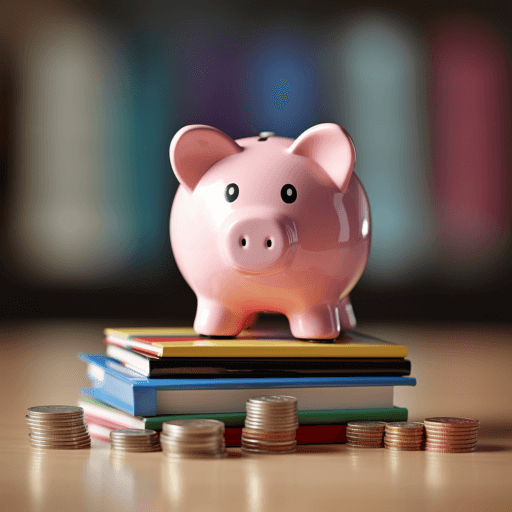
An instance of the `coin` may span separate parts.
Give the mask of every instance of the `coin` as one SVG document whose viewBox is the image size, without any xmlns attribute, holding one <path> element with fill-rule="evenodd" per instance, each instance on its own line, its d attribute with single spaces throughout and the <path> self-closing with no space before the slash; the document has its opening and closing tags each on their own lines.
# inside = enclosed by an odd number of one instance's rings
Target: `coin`
<svg viewBox="0 0 512 512">
<path fill-rule="evenodd" d="M 202 458 L 206 457 L 215 458 L 222 456 L 225 452 L 225 441 L 224 436 L 225 424 L 217 420 L 197 419 L 165 421 L 162 425 L 162 432 L 160 436 L 160 443 L 164 452 L 167 456 L 195 458 Z"/>
<path fill-rule="evenodd" d="M 421 422 L 413 422 L 401 421 L 399 422 L 392 422 L 386 423 L 385 428 L 389 430 L 389 429 L 408 430 L 423 429 L 425 425 Z"/>
<path fill-rule="evenodd" d="M 32 416 L 26 415 L 25 418 L 27 423 L 29 424 L 48 425 L 65 427 L 66 426 L 71 426 L 84 423 L 84 417 L 71 419 L 69 418 L 61 419 L 57 417 L 53 418 L 40 418 Z"/>
<path fill-rule="evenodd" d="M 393 451 L 418 451 L 421 449 L 414 447 L 402 447 L 385 445 L 385 449 Z"/>
<path fill-rule="evenodd" d="M 295 397 L 283 395 L 284 396 L 269 395 L 252 397 L 246 403 L 246 416 L 244 428 L 242 432 L 242 451 L 250 453 L 292 453 L 296 447 L 296 431 L 298 427 L 298 403 Z"/>
<path fill-rule="evenodd" d="M 436 433 L 428 432 L 426 438 L 429 439 L 438 439 L 441 441 L 449 439 L 449 440 L 453 439 L 455 441 L 471 441 L 479 436 L 476 432 L 473 434 L 457 434 L 453 435 L 446 433 Z"/>
<path fill-rule="evenodd" d="M 32 432 L 28 435 L 31 439 L 46 440 L 60 440 L 62 441 L 73 440 L 90 439 L 89 433 L 85 433 L 76 435 L 75 434 L 69 435 L 52 435 L 40 434 Z"/>
<path fill-rule="evenodd" d="M 474 419 L 466 418 L 442 417 L 437 417 L 433 418 L 428 418 L 424 420 L 425 427 L 439 427 L 455 429 L 466 429 L 479 428 L 479 421 Z"/>
<path fill-rule="evenodd" d="M 145 447 L 134 447 L 136 446 L 123 447 L 116 445 L 111 445 L 111 451 L 113 450 L 119 452 L 135 452 L 146 453 L 162 451 L 162 449 L 160 445 L 151 446 Z"/>
<path fill-rule="evenodd" d="M 59 405 L 55 406 L 38 406 L 29 408 L 25 417 L 27 425 L 30 429 L 29 438 L 32 446 L 45 449 L 66 449 L 89 448 L 91 443 L 87 427 L 84 420 L 83 410 L 81 407 Z"/>
<path fill-rule="evenodd" d="M 38 448 L 48 450 L 79 450 L 92 447 L 90 442 L 85 444 L 73 445 L 57 445 L 39 444 L 34 442 L 30 442 L 34 448 Z"/>
<path fill-rule="evenodd" d="M 187 435 L 210 435 L 224 431 L 224 424 L 218 420 L 198 419 L 184 419 L 182 420 L 176 420 L 163 422 L 162 427 L 163 432 L 168 434 L 177 435 L 180 433 L 184 433 Z"/>
<path fill-rule="evenodd" d="M 385 437 L 387 438 L 414 439 L 420 439 L 424 437 L 424 433 L 421 431 L 418 432 L 414 431 L 386 431 L 385 433 Z"/>
<path fill-rule="evenodd" d="M 78 424 L 69 426 L 54 426 L 50 424 L 48 425 L 41 424 L 35 423 L 28 425 L 31 431 L 38 430 L 45 432 L 54 432 L 58 433 L 63 432 L 67 432 L 80 431 L 87 430 L 87 426 L 82 422 L 82 424 Z"/>
<path fill-rule="evenodd" d="M 45 441 L 34 439 L 32 438 L 30 441 L 33 446 L 46 447 L 57 447 L 65 449 L 69 447 L 70 448 L 78 446 L 90 446 L 91 442 L 90 439 L 86 440 L 78 441 L 69 441 L 69 442 L 53 440 L 49 441 Z"/>
<path fill-rule="evenodd" d="M 404 447 L 409 447 L 414 448 L 412 447 L 417 447 L 419 450 L 423 443 L 421 442 L 403 442 L 389 441 L 385 441 L 385 445 L 387 446 Z"/>
<path fill-rule="evenodd" d="M 160 451 L 160 441 L 157 432 L 151 429 L 117 429 L 110 432 L 111 450 L 118 452 L 149 452 Z"/>
<path fill-rule="evenodd" d="M 148 436 L 156 436 L 157 432 L 153 430 L 149 429 L 116 429 L 111 432 L 110 437 L 113 438 L 119 438 L 123 439 L 127 437 L 142 437 L 144 438 Z"/>
<path fill-rule="evenodd" d="M 382 430 L 386 427 L 386 423 L 381 421 L 352 421 L 347 423 L 347 429 L 351 429 L 372 430 Z"/>
<path fill-rule="evenodd" d="M 364 439 L 382 439 L 383 437 L 383 432 L 355 432 L 347 429 L 346 432 L 347 437 L 349 436 Z"/>
<path fill-rule="evenodd" d="M 477 433 L 479 428 L 473 427 L 459 427 L 453 428 L 449 426 L 440 426 L 442 425 L 434 426 L 430 425 L 425 427 L 425 431 L 430 432 L 447 432 L 452 435 L 456 435 L 468 433 Z"/>
<path fill-rule="evenodd" d="M 426 451 L 436 453 L 468 453 L 476 451 L 476 447 L 475 446 L 464 448 L 445 448 L 426 446 L 425 449 Z"/>
<path fill-rule="evenodd" d="M 28 410 L 29 415 L 34 416 L 39 416 L 50 417 L 57 416 L 61 418 L 70 416 L 73 417 L 83 415 L 83 408 L 74 406 L 60 405 L 53 405 L 49 406 L 44 406 L 30 407 Z"/>
<path fill-rule="evenodd" d="M 295 431 L 291 432 L 286 431 L 282 432 L 262 432 L 249 430 L 244 428 L 242 431 L 242 436 L 247 439 L 259 439 L 269 441 L 278 441 L 295 440 L 296 436 Z"/>
<path fill-rule="evenodd" d="M 263 396 L 258 396 L 250 398 L 248 401 L 249 404 L 259 404 L 263 402 L 270 405 L 293 404 L 297 404 L 297 400 L 295 397 L 283 395 L 265 395 Z"/>
<path fill-rule="evenodd" d="M 378 446 L 382 445 L 383 441 L 382 440 L 370 441 L 352 440 L 352 439 L 347 441 L 348 444 L 362 446 Z"/>
</svg>

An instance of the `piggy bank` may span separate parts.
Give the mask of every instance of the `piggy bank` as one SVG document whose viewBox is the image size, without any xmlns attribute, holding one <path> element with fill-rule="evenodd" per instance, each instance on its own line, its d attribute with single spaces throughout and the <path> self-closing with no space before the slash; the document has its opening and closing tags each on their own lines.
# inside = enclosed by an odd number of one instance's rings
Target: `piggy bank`
<svg viewBox="0 0 512 512">
<path fill-rule="evenodd" d="M 259 311 L 282 313 L 288 318 L 293 336 L 300 339 L 317 340 L 337 338 L 341 330 L 349 330 L 356 326 L 349 295 L 367 264 L 370 244 L 370 214 L 366 193 L 354 172 L 355 150 L 349 135 L 337 124 L 320 124 L 305 131 L 296 140 L 267 134 L 234 140 L 218 129 L 203 125 L 186 126 L 177 132 L 170 145 L 170 160 L 179 184 L 171 211 L 170 228 L 171 244 L 178 267 L 197 297 L 197 309 L 193 330 L 205 336 L 235 336 L 252 323 Z"/>
</svg>

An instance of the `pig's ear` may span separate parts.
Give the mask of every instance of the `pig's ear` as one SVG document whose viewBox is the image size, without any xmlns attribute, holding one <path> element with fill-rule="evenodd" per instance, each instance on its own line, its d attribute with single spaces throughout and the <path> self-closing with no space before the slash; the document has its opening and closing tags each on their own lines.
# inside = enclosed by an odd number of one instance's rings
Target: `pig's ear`
<svg viewBox="0 0 512 512">
<path fill-rule="evenodd" d="M 170 143 L 170 161 L 175 174 L 178 180 L 189 192 L 193 191 L 201 178 L 213 164 L 226 157 L 241 152 L 242 148 L 230 137 L 218 129 L 204 125 L 190 125 L 184 127 L 177 132 Z"/>
<path fill-rule="evenodd" d="M 288 150 L 291 153 L 306 157 L 311 159 L 318 163 L 328 174 L 342 192 L 346 191 L 355 163 L 355 150 L 351 138 L 345 130 L 336 124 L 326 123 L 314 126 L 305 131 L 295 140 Z"/>
</svg>

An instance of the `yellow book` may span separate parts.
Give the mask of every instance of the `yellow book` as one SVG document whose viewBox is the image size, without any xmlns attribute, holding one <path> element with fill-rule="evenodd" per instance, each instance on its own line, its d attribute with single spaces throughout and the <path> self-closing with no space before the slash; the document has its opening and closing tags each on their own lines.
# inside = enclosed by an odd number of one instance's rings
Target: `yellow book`
<svg viewBox="0 0 512 512">
<path fill-rule="evenodd" d="M 360 333 L 350 332 L 341 334 L 339 338 L 333 341 L 317 342 L 302 341 L 293 338 L 290 332 L 285 330 L 248 330 L 241 333 L 236 338 L 216 339 L 201 338 L 192 328 L 108 328 L 104 331 L 107 343 L 151 354 L 160 357 L 215 358 L 402 358 L 407 356 L 407 347 L 386 342 Z"/>
</svg>

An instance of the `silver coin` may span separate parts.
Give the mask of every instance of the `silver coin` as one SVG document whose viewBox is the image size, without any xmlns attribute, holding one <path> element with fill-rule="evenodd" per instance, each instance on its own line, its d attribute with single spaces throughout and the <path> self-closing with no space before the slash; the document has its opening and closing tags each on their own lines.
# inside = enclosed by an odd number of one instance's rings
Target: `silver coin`
<svg viewBox="0 0 512 512">
<path fill-rule="evenodd" d="M 31 445 L 36 446 L 40 448 L 49 448 L 70 449 L 86 447 L 91 446 L 91 441 L 86 442 L 67 444 L 69 443 L 47 443 L 35 440 L 31 440 Z"/>
<path fill-rule="evenodd" d="M 80 449 L 86 449 L 91 448 L 91 443 L 82 445 L 70 446 L 43 446 L 33 443 L 31 443 L 33 448 L 40 450 L 57 449 L 67 450 Z"/>
<path fill-rule="evenodd" d="M 185 450 L 165 449 L 164 447 L 163 452 L 167 455 L 192 456 L 214 456 L 225 452 L 226 451 L 221 449 L 217 450 Z"/>
<path fill-rule="evenodd" d="M 59 416 L 57 417 L 72 416 L 83 415 L 84 411 L 83 408 L 75 406 L 59 405 L 51 405 L 49 406 L 40 406 L 32 407 L 28 408 L 29 415 L 38 416 L 42 416 L 46 417 L 51 416 Z"/>
<path fill-rule="evenodd" d="M 355 431 L 347 428 L 346 433 L 347 435 L 351 435 L 353 436 L 366 438 L 367 437 L 381 437 L 385 436 L 383 431 L 363 430 L 357 430 Z"/>
<path fill-rule="evenodd" d="M 186 454 L 174 453 L 164 452 L 165 457 L 171 459 L 215 459 L 226 458 L 226 452 L 221 453 L 211 454 Z"/>
<path fill-rule="evenodd" d="M 123 447 L 111 445 L 111 451 L 126 452 L 134 452 L 141 453 L 148 452 L 146 453 L 154 452 L 158 452 L 162 451 L 162 448 L 158 445 L 159 446 L 137 447 Z"/>
<path fill-rule="evenodd" d="M 297 445 L 296 440 L 284 441 L 280 442 L 276 441 L 268 441 L 256 439 L 250 439 L 243 437 L 242 438 L 242 442 L 247 445 L 260 446 L 266 447 L 267 446 L 282 446 Z"/>
<path fill-rule="evenodd" d="M 199 419 L 184 419 L 180 420 L 175 420 L 163 422 L 162 427 L 163 432 L 170 434 L 171 433 L 185 433 L 198 434 L 202 433 L 206 434 L 210 433 L 212 434 L 224 432 L 225 426 L 223 422 L 217 420 Z"/>
<path fill-rule="evenodd" d="M 63 425 L 55 426 L 47 424 L 37 424 L 27 423 L 27 426 L 30 430 L 37 429 L 45 431 L 53 431 L 58 432 L 82 430 L 87 430 L 87 426 L 85 424 L 67 425 Z"/>
<path fill-rule="evenodd" d="M 62 425 L 60 426 L 79 424 L 85 424 L 84 418 L 51 418 L 46 417 L 42 418 L 35 417 L 28 415 L 25 417 L 27 423 L 31 423 L 55 425 Z"/>
<path fill-rule="evenodd" d="M 213 447 L 218 446 L 225 442 L 224 438 L 216 438 L 198 441 L 188 441 L 176 440 L 172 438 L 164 438 L 160 440 L 161 445 L 172 446 L 195 447 Z"/>
<path fill-rule="evenodd" d="M 245 420 L 245 428 L 253 428 L 257 430 L 265 430 L 270 431 L 274 427 L 278 428 L 278 430 L 296 430 L 298 427 L 298 422 L 292 421 L 294 422 L 262 421 L 255 421 L 251 419 Z"/>
<path fill-rule="evenodd" d="M 387 440 L 394 441 L 415 442 L 422 442 L 424 438 L 422 437 L 424 436 L 402 436 L 394 435 L 396 436 L 390 435 L 385 435 L 384 439 Z"/>
<path fill-rule="evenodd" d="M 75 434 L 54 435 L 52 434 L 48 435 L 46 434 L 41 434 L 32 432 L 28 434 L 31 439 L 48 440 L 62 440 L 62 441 L 88 438 L 90 439 L 89 433 Z"/>
<path fill-rule="evenodd" d="M 273 404 L 278 403 L 276 404 L 289 403 L 297 403 L 297 398 L 292 396 L 282 395 L 265 395 L 261 396 L 252 397 L 247 401 L 250 403 L 254 403 L 263 402 Z"/>
<path fill-rule="evenodd" d="M 158 438 L 152 439 L 142 439 L 138 440 L 122 439 L 115 439 L 113 438 L 109 441 L 113 444 L 121 445 L 136 446 L 148 446 L 158 444 L 161 442 Z"/>
<path fill-rule="evenodd" d="M 175 434 L 168 434 L 162 433 L 160 437 L 162 442 L 169 441 L 173 441 L 179 443 L 197 443 L 210 442 L 215 440 L 224 438 L 224 434 L 216 435 L 207 435 L 195 436 L 183 434 L 173 435 Z"/>
<path fill-rule="evenodd" d="M 412 441 L 406 440 L 400 440 L 384 439 L 384 442 L 389 444 L 392 445 L 421 445 L 423 444 L 423 440 L 410 440 Z"/>
<path fill-rule="evenodd" d="M 270 408 L 249 408 L 249 406 L 246 410 L 246 417 L 264 417 L 270 415 L 274 415 L 277 417 L 291 417 L 298 416 L 298 409 Z"/>
<path fill-rule="evenodd" d="M 90 442 L 91 439 L 89 435 L 75 439 L 71 438 L 64 439 L 60 438 L 42 438 L 29 434 L 30 441 L 36 441 L 40 443 L 54 444 L 58 443 L 59 444 L 75 444 L 85 442 Z"/>
<path fill-rule="evenodd" d="M 422 449 L 418 447 L 413 447 L 395 446 L 385 445 L 384 448 L 391 451 L 419 451 Z"/>
<path fill-rule="evenodd" d="M 419 430 L 423 431 L 424 427 L 423 423 L 417 422 L 391 422 L 386 424 L 386 430 Z"/>
<path fill-rule="evenodd" d="M 110 437 L 142 437 L 153 436 L 157 435 L 157 431 L 150 429 L 116 429 L 110 432 Z"/>
<path fill-rule="evenodd" d="M 273 454 L 271 455 L 280 454 L 284 455 L 287 454 L 291 454 L 296 452 L 296 448 L 291 448 L 288 450 L 281 450 L 275 451 L 262 449 L 258 449 L 246 447 L 242 446 L 241 450 L 246 453 L 255 454 Z"/>
<path fill-rule="evenodd" d="M 48 427 L 56 428 L 60 428 L 77 427 L 81 426 L 83 427 L 87 425 L 82 421 L 68 422 L 70 421 L 62 422 L 36 421 L 33 421 L 27 418 L 26 422 L 27 426 L 31 427 L 50 428 Z"/>
</svg>

